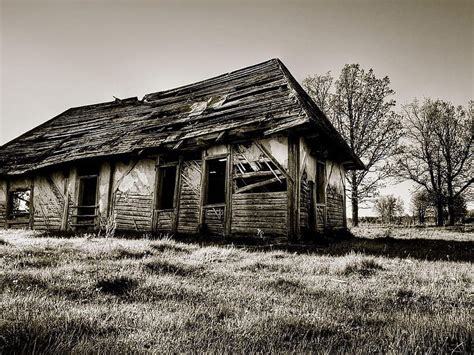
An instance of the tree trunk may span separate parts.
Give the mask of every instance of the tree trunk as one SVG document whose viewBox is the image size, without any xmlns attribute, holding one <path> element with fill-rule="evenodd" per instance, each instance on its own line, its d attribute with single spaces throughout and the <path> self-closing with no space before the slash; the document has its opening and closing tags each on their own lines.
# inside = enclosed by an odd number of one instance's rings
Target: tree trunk
<svg viewBox="0 0 474 355">
<path fill-rule="evenodd" d="M 437 210 L 437 226 L 443 226 L 444 224 L 444 220 L 443 201 L 439 198 L 438 197 L 436 206 Z"/>
<path fill-rule="evenodd" d="M 448 190 L 448 198 L 447 196 L 448 212 L 449 217 L 448 221 L 448 225 L 452 226 L 455 224 L 454 205 L 454 196 L 452 184 L 452 181 L 448 180 Z"/>
<path fill-rule="evenodd" d="M 351 188 L 352 189 L 351 194 L 352 215 L 352 225 L 353 227 L 357 227 L 359 223 L 358 212 L 358 187 L 356 181 L 356 175 L 353 171 L 352 175 Z"/>
</svg>

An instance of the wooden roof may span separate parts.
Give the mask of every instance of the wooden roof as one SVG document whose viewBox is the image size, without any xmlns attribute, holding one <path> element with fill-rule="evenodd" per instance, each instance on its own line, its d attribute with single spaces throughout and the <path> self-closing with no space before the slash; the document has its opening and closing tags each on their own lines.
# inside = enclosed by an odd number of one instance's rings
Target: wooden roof
<svg viewBox="0 0 474 355">
<path fill-rule="evenodd" d="M 197 145 L 252 136 L 267 136 L 281 131 L 297 130 L 301 133 L 326 138 L 328 151 L 337 152 L 338 159 L 346 162 L 348 168 L 363 168 L 363 165 L 306 93 L 277 58 L 262 63 L 199 82 L 170 90 L 148 94 L 141 100 L 133 98 L 72 108 L 0 147 L 0 175 L 13 175 L 80 159 L 150 151 L 190 149 Z"/>
</svg>

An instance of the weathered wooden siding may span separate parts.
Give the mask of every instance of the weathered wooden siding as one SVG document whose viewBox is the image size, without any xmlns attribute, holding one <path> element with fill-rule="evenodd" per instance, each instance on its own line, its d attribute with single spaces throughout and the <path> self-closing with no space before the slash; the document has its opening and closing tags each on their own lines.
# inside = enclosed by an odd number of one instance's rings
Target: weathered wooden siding
<svg viewBox="0 0 474 355">
<path fill-rule="evenodd" d="M 190 161 L 183 161 L 183 164 L 181 174 L 181 192 L 179 202 L 178 222 L 177 229 L 178 233 L 187 234 L 195 233 L 198 231 L 199 219 L 200 197 L 200 186 L 202 177 L 201 174 L 201 160 L 192 160 Z"/>
<path fill-rule="evenodd" d="M 326 194 L 326 209 L 327 213 L 326 222 L 328 228 L 337 229 L 343 228 L 345 225 L 344 221 L 345 215 L 344 210 L 345 206 L 344 201 L 344 169 L 341 164 L 329 161 L 327 161 L 326 164 L 327 181 Z"/>
<path fill-rule="evenodd" d="M 287 192 L 272 192 L 270 193 L 256 193 L 234 194 L 232 204 L 232 217 L 231 232 L 237 234 L 252 234 L 257 235 L 258 229 L 269 235 L 287 235 Z"/>
<path fill-rule="evenodd" d="M 310 187 L 311 183 L 308 179 L 307 174 L 305 170 L 302 175 L 300 182 L 300 200 L 301 198 L 300 207 L 300 221 L 301 231 L 306 230 L 306 231 L 310 229 L 311 207 L 312 202 L 313 204 L 312 197 L 312 192 Z"/>
<path fill-rule="evenodd" d="M 119 191 L 115 197 L 115 205 L 114 212 L 117 229 L 122 230 L 145 231 L 151 230 L 152 212 L 152 200 L 151 196 L 141 194 L 123 193 Z"/>
<path fill-rule="evenodd" d="M 343 195 L 333 186 L 329 185 L 327 191 L 327 223 L 329 227 L 336 228 L 340 228 L 344 227 L 344 220 L 343 205 L 344 207 Z"/>
<path fill-rule="evenodd" d="M 326 207 L 325 205 L 317 205 L 316 208 L 316 228 L 318 232 L 323 232 L 325 228 L 326 224 L 325 226 Z"/>
<path fill-rule="evenodd" d="M 113 203 L 113 210 L 110 216 L 116 219 L 117 229 L 144 231 L 150 231 L 152 227 L 152 217 L 154 193 L 155 161 L 151 159 L 142 159 L 137 161 L 121 162 L 116 162 L 113 178 L 113 189 L 112 193 Z"/>
<path fill-rule="evenodd" d="M 35 177 L 34 182 L 33 202 L 34 210 L 34 229 L 39 230 L 44 230 L 57 231 L 61 229 L 63 215 L 68 212 L 65 209 L 66 197 L 65 193 L 67 186 L 67 181 L 68 177 L 64 174 L 60 172 L 54 172 L 41 175 Z"/>
<path fill-rule="evenodd" d="M 206 227 L 208 233 L 216 235 L 224 235 L 224 217 L 225 207 L 204 207 L 204 223 Z"/>
</svg>

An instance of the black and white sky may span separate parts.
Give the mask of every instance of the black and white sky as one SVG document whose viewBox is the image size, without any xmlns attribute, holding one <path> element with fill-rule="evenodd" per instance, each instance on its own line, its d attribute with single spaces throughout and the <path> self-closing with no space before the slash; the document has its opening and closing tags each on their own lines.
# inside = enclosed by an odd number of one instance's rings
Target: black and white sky
<svg viewBox="0 0 474 355">
<path fill-rule="evenodd" d="M 463 106 L 473 97 L 474 45 L 474 0 L 321 0 L 305 1 L 255 0 L 251 1 L 209 0 L 144 1 L 112 0 L 79 1 L 65 0 L 1 0 L 1 40 L 0 145 L 71 107 L 112 100 L 114 96 L 124 98 L 172 88 L 237 69 L 276 57 L 280 58 L 300 82 L 307 74 L 331 72 L 337 75 L 345 63 L 359 63 L 365 68 L 373 68 L 377 76 L 389 76 L 399 104 L 426 97 L 441 98 Z M 396 188 L 406 200 L 409 184 L 403 184 Z"/>
</svg>

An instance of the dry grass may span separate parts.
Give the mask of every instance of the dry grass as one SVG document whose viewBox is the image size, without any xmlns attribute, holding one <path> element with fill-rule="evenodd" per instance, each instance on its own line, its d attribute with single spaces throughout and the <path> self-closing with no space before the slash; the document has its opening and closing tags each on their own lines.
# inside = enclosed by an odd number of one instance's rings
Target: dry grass
<svg viewBox="0 0 474 355">
<path fill-rule="evenodd" d="M 460 241 L 474 241 L 474 230 L 472 226 L 454 227 L 439 228 L 435 227 L 413 227 L 387 226 L 383 227 L 376 225 L 365 225 L 356 228 L 352 228 L 351 231 L 356 237 L 367 238 L 384 238 L 409 239 L 439 240 Z"/>
<path fill-rule="evenodd" d="M 171 240 L 74 238 L 68 239 L 39 237 L 30 232 L 0 231 L 0 353 L 34 353 L 215 352 L 340 352 L 363 353 L 371 352 L 412 353 L 472 352 L 473 297 L 471 262 L 436 261 L 368 255 L 349 251 L 340 256 L 289 253 L 284 251 L 252 252 L 242 249 L 179 243 Z"/>
</svg>

